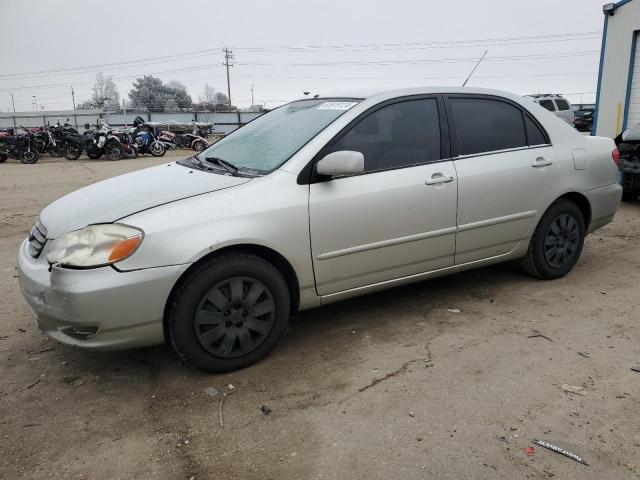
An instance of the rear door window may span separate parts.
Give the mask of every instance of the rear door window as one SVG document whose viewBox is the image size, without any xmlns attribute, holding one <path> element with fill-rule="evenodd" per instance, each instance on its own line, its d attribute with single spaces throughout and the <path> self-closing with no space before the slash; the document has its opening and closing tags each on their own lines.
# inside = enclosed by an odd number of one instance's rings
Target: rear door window
<svg viewBox="0 0 640 480">
<path fill-rule="evenodd" d="M 541 106 L 546 109 L 553 112 L 555 111 L 555 108 L 552 100 L 540 100 L 539 102 L 540 106 Z"/>
<path fill-rule="evenodd" d="M 455 129 L 454 133 L 457 145 L 458 155 L 469 155 L 522 147 L 527 147 L 527 141 L 523 116 L 521 110 L 511 104 L 504 101 L 485 98 L 463 98 L 449 97 L 448 102 L 454 119 Z"/>
</svg>

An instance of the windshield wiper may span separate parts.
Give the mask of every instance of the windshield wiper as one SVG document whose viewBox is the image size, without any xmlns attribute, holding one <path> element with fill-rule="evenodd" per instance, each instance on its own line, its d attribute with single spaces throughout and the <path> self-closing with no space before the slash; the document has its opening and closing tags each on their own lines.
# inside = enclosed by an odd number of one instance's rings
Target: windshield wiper
<svg viewBox="0 0 640 480">
<path fill-rule="evenodd" d="M 204 159 L 208 162 L 218 165 L 222 167 L 234 176 L 239 176 L 238 171 L 238 167 L 227 161 L 218 157 L 207 157 Z"/>
</svg>

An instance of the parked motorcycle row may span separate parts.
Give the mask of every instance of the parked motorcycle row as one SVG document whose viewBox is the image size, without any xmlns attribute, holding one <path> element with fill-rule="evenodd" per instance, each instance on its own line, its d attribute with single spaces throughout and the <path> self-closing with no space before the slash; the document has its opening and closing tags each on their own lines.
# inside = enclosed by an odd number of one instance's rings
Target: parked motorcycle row
<svg viewBox="0 0 640 480">
<path fill-rule="evenodd" d="M 76 160 L 84 153 L 91 159 L 98 159 L 104 156 L 112 161 L 124 158 L 135 158 L 141 154 L 149 154 L 156 157 L 162 157 L 170 148 L 189 148 L 199 152 L 210 146 L 194 124 L 191 132 L 177 133 L 162 130 L 148 123 L 141 117 L 136 117 L 131 128 L 125 131 L 112 128 L 99 118 L 94 128 L 88 130 L 81 134 L 69 124 L 32 128 L 19 127 L 24 131 L 18 134 L 12 129 L 0 129 L 0 164 L 10 158 L 14 158 L 26 164 L 36 163 L 42 154 L 46 153 L 53 157 L 64 157 L 68 160 Z"/>
</svg>

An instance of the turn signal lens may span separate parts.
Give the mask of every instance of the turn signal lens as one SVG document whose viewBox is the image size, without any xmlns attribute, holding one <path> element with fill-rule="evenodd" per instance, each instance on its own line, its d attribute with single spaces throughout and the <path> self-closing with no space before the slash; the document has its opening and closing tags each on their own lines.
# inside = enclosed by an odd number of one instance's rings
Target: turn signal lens
<svg viewBox="0 0 640 480">
<path fill-rule="evenodd" d="M 115 244 L 111 248 L 111 252 L 108 258 L 109 262 L 116 262 L 120 260 L 124 259 L 131 255 L 136 249 L 140 243 L 142 239 L 139 235 L 128 239 Z"/>
</svg>

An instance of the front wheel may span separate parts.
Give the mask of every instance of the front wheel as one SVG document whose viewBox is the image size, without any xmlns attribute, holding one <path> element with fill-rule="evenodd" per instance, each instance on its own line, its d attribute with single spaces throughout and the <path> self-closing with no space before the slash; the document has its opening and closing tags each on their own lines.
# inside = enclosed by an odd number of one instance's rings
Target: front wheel
<svg viewBox="0 0 640 480">
<path fill-rule="evenodd" d="M 20 161 L 24 164 L 32 164 L 36 163 L 39 159 L 40 155 L 37 149 L 30 149 L 28 150 L 23 152 L 21 156 L 20 157 Z"/>
<path fill-rule="evenodd" d="M 78 159 L 82 153 L 82 149 L 78 147 L 73 145 L 68 145 L 64 150 L 64 156 L 67 160 L 74 161 Z"/>
<path fill-rule="evenodd" d="M 202 151 L 207 147 L 207 143 L 203 140 L 195 140 L 192 146 L 194 150 L 198 152 Z"/>
<path fill-rule="evenodd" d="M 575 203 L 562 199 L 553 203 L 542 217 L 532 237 L 527 254 L 519 263 L 525 272 L 533 276 L 544 279 L 553 279 L 561 277 L 570 272 L 577 262 L 583 248 L 585 233 L 585 225 L 582 213 Z"/>
<path fill-rule="evenodd" d="M 248 366 L 263 358 L 275 345 L 282 335 L 288 323 L 290 312 L 290 293 L 285 280 L 278 269 L 260 257 L 243 253 L 233 253 L 214 258 L 201 264 L 183 278 L 171 300 L 167 323 L 168 335 L 175 350 L 184 361 L 199 369 L 211 372 L 225 372 Z"/>
<path fill-rule="evenodd" d="M 157 141 L 155 141 L 150 144 L 149 149 L 150 153 L 154 156 L 156 157 L 160 157 L 164 155 L 166 151 L 166 150 L 163 144 Z"/>
</svg>

